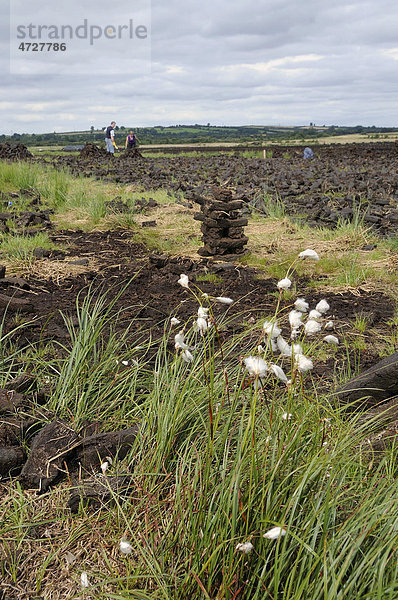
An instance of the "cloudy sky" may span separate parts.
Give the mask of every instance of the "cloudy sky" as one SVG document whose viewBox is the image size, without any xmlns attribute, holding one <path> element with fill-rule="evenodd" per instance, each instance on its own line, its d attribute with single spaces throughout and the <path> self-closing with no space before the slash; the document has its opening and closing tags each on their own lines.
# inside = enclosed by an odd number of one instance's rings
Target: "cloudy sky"
<svg viewBox="0 0 398 600">
<path fill-rule="evenodd" d="M 12 0 L 1 0 L 2 7 L 0 25 L 1 45 L 0 62 L 2 89 L 0 101 L 1 133 L 65 131 L 102 127 L 114 119 L 122 126 L 145 126 L 183 123 L 240 124 L 317 124 L 398 126 L 398 0 L 334 0 L 333 4 L 322 0 L 166 0 L 120 0 L 115 3 L 103 0 L 69 0 L 67 5 L 56 0 Z M 66 52 L 34 54 L 17 49 L 21 42 L 32 41 L 27 25 L 69 25 L 73 30 L 85 20 L 98 28 L 110 25 L 109 36 L 120 34 L 120 39 L 81 39 L 66 39 Z M 137 39 L 136 26 L 146 27 L 147 35 Z M 17 38 L 17 25 L 24 27 L 25 39 Z M 133 29 L 119 29 L 133 19 Z M 41 41 L 57 42 L 42 33 Z"/>
</svg>

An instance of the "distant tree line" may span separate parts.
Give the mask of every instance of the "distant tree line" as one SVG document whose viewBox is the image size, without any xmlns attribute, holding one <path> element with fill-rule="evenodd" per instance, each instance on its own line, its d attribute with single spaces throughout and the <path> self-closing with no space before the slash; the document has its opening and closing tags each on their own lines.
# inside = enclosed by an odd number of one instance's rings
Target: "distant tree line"
<svg viewBox="0 0 398 600">
<path fill-rule="evenodd" d="M 184 143 L 189 144 L 214 142 L 259 143 L 270 141 L 309 140 L 307 139 L 354 134 L 363 134 L 380 139 L 385 134 L 398 131 L 398 128 L 378 127 L 374 126 L 366 127 L 359 125 L 350 127 L 330 126 L 317 127 L 312 123 L 307 127 L 223 126 L 213 126 L 208 123 L 204 125 L 180 125 L 148 127 L 138 127 L 116 126 L 119 140 L 131 129 L 135 131 L 139 138 L 141 144 L 169 144 Z M 0 134 L 0 142 L 20 142 L 28 146 L 61 146 L 71 144 L 83 144 L 89 142 L 103 142 L 104 135 L 102 131 L 104 127 L 96 128 L 92 125 L 87 131 L 82 131 L 59 133 L 54 132 L 39 134 L 15 133 L 10 136 Z"/>
</svg>

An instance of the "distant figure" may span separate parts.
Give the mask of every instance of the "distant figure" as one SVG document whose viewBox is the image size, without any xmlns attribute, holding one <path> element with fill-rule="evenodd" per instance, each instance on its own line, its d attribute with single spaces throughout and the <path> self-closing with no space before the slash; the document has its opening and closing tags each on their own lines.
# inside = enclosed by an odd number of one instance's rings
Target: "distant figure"
<svg viewBox="0 0 398 600">
<path fill-rule="evenodd" d="M 116 124 L 116 121 L 112 121 L 110 125 L 105 129 L 105 135 L 106 149 L 108 153 L 114 154 L 115 148 L 117 149 L 117 147 L 115 141 L 115 133 L 114 128 Z"/>
<path fill-rule="evenodd" d="M 135 148 L 137 144 L 138 139 L 134 132 L 131 129 L 130 131 L 126 138 L 125 147 L 127 149 Z"/>
<path fill-rule="evenodd" d="M 306 159 L 312 159 L 314 156 L 314 154 L 311 148 L 307 147 L 304 150 L 303 158 Z"/>
</svg>

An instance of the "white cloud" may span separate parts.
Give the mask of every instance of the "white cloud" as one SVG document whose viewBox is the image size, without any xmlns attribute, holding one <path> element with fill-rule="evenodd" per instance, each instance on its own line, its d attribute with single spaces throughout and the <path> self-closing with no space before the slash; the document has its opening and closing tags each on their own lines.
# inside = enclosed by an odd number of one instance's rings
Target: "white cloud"
<svg viewBox="0 0 398 600">
<path fill-rule="evenodd" d="M 87 107 L 87 111 L 88 110 L 95 114 L 96 113 L 104 113 L 108 114 L 117 112 L 119 111 L 121 107 L 116 105 L 91 105 Z"/>
<path fill-rule="evenodd" d="M 16 121 L 20 122 L 24 122 L 28 123 L 33 122 L 38 122 L 46 120 L 44 119 L 46 118 L 42 115 L 33 114 L 29 113 L 25 113 L 27 114 L 14 114 L 13 117 Z"/>
<path fill-rule="evenodd" d="M 56 113 L 55 116 L 55 118 L 60 120 L 63 121 L 76 121 L 76 114 L 72 113 Z"/>
<path fill-rule="evenodd" d="M 232 73 L 236 72 L 237 73 L 248 70 L 249 71 L 253 70 L 263 74 L 275 69 L 293 63 L 312 62 L 321 60 L 324 56 L 312 54 L 307 55 L 289 56 L 271 60 L 267 62 L 257 63 L 245 63 L 222 66 L 218 67 L 216 70 Z"/>
<path fill-rule="evenodd" d="M 393 59 L 394 60 L 398 61 L 398 49 L 396 46 L 395 48 L 385 49 L 381 50 L 381 54 L 384 56 L 386 56 Z"/>
<path fill-rule="evenodd" d="M 166 66 L 165 70 L 167 74 L 183 74 L 184 72 L 184 70 L 182 66 L 176 65 L 169 65 L 167 66 Z"/>
</svg>

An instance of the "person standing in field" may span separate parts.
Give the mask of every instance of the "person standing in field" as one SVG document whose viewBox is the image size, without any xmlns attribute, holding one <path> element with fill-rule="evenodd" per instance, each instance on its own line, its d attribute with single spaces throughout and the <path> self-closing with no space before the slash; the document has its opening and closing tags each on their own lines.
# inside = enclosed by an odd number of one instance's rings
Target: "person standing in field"
<svg viewBox="0 0 398 600">
<path fill-rule="evenodd" d="M 134 132 L 131 129 L 130 131 L 126 138 L 125 147 L 127 149 L 135 148 L 137 144 L 138 139 Z"/>
<path fill-rule="evenodd" d="M 117 147 L 115 141 L 115 133 L 114 128 L 117 122 L 113 121 L 112 121 L 110 125 L 106 128 L 105 133 L 105 135 L 106 149 L 108 153 L 114 154 L 115 148 L 117 149 Z"/>
</svg>

